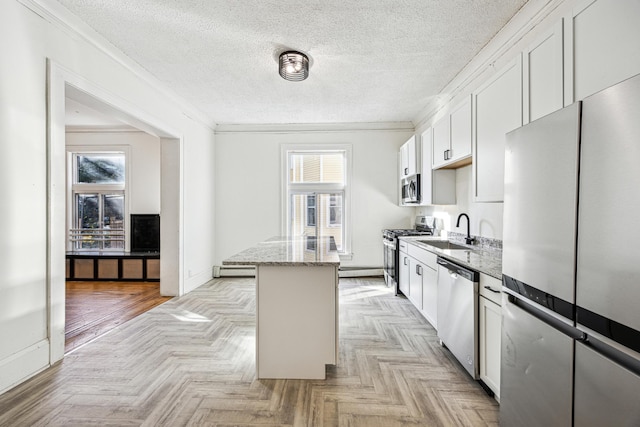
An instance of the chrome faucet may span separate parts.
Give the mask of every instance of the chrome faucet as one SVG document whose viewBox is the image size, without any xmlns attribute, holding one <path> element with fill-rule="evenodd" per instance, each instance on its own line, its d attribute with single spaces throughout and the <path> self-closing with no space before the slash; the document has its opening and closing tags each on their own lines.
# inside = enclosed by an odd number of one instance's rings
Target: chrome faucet
<svg viewBox="0 0 640 427">
<path fill-rule="evenodd" d="M 470 221 L 468 215 L 465 213 L 460 213 L 457 219 L 456 226 L 457 227 L 461 226 L 460 225 L 460 220 L 463 216 L 466 217 L 467 221 L 467 235 L 465 239 L 466 244 L 472 245 L 475 241 L 475 238 L 470 237 Z"/>
</svg>

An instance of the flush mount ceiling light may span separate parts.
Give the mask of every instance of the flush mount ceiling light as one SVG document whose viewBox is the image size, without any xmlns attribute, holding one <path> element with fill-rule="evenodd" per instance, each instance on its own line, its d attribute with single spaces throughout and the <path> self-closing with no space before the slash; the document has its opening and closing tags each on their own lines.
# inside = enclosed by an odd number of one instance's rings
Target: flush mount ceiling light
<svg viewBox="0 0 640 427">
<path fill-rule="evenodd" d="M 295 51 L 285 51 L 279 55 L 279 73 L 282 78 L 289 81 L 303 81 L 308 77 L 309 71 L 309 61 L 307 56 L 302 53 Z"/>
</svg>

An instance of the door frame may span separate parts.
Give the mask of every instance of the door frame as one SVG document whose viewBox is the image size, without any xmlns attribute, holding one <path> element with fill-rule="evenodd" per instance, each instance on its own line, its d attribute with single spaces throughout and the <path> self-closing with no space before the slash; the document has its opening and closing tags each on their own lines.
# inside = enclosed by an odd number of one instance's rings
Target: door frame
<svg viewBox="0 0 640 427">
<path fill-rule="evenodd" d="M 51 59 L 47 59 L 47 271 L 49 359 L 50 365 L 63 358 L 65 345 L 65 291 L 66 269 L 66 213 L 67 205 L 65 121 L 65 99 L 68 95 L 101 112 L 112 115 L 135 127 L 158 137 L 161 145 L 161 218 L 160 292 L 166 296 L 178 296 L 184 293 L 184 267 L 183 223 L 184 195 L 183 138 L 180 132 L 170 128 L 162 121 L 128 102 L 116 94 L 107 91 Z"/>
</svg>

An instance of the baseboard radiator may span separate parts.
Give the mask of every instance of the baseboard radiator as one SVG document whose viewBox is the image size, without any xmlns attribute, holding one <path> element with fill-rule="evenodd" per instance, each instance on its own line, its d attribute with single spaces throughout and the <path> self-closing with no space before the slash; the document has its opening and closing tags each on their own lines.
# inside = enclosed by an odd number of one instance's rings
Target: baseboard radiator
<svg viewBox="0 0 640 427">
<path fill-rule="evenodd" d="M 251 266 L 243 266 L 232 265 L 228 266 L 215 266 L 213 270 L 213 278 L 222 277 L 255 277 L 255 267 Z M 339 277 L 360 277 L 383 276 L 383 269 L 380 267 L 341 267 L 339 271 Z"/>
</svg>

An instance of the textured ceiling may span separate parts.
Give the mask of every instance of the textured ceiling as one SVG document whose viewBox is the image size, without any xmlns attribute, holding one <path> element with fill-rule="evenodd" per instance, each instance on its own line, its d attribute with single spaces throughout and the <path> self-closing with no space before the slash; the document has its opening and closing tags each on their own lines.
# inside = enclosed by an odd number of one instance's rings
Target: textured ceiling
<svg viewBox="0 0 640 427">
<path fill-rule="evenodd" d="M 524 4 L 527 0 L 306 0 L 57 0 L 64 6 L 132 59 L 218 123 L 333 123 L 399 121 L 414 121 L 432 96 L 436 96 Z M 302 82 L 287 82 L 277 73 L 277 54 L 286 49 L 300 50 L 308 54 L 311 60 L 310 77 Z"/>
</svg>

